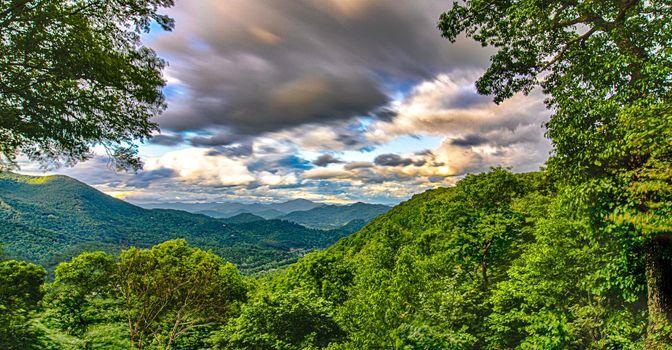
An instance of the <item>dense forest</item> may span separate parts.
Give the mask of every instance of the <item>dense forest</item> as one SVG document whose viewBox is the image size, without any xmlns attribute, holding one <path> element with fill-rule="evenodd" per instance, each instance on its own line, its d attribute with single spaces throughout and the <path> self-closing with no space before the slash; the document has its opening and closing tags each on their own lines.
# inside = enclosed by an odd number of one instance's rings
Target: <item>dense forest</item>
<svg viewBox="0 0 672 350">
<path fill-rule="evenodd" d="M 10 258 L 3 251 L 0 266 L 0 349 L 541 349 L 672 349 L 672 21 L 672 1 L 603 0 L 470 0 L 454 3 L 447 12 L 437 15 L 440 35 L 453 42 L 465 36 L 494 49 L 488 68 L 476 83 L 477 91 L 499 103 L 516 95 L 542 91 L 550 117 L 545 127 L 554 149 L 542 172 L 517 174 L 498 166 L 485 173 L 465 175 L 454 187 L 433 189 L 414 196 L 323 251 L 309 253 L 290 266 L 253 277 L 242 274 L 226 254 L 207 245 L 191 229 L 198 225 L 269 225 L 248 216 L 229 224 L 202 215 L 163 240 L 151 225 L 169 223 L 180 212 L 148 211 L 161 219 L 132 221 L 134 213 L 126 212 L 114 223 L 134 225 L 119 255 L 100 245 L 56 265 L 51 279 L 43 266 Z M 35 161 L 71 164 L 87 158 L 93 145 L 104 147 L 119 168 L 141 168 L 134 140 L 150 137 L 157 127 L 150 119 L 164 107 L 162 69 L 166 63 L 140 43 L 140 33 L 154 25 L 169 30 L 174 20 L 157 12 L 159 8 L 173 5 L 171 0 L 127 0 L 103 6 L 98 2 L 13 0 L 0 4 L 0 114 L 0 167 L 12 168 L 21 154 Z M 25 246 L 31 258 L 47 265 L 51 254 L 62 248 L 55 237 L 96 230 L 96 223 L 84 224 L 88 218 L 108 214 L 120 203 L 102 202 L 101 212 L 76 222 L 68 214 L 53 228 L 29 228 L 30 218 L 20 222 L 20 215 L 1 221 L 21 244 L 8 243 L 7 254 Z M 6 213 L 31 203 L 15 199 L 0 204 Z M 28 211 L 51 218 L 45 208 Z"/>
<path fill-rule="evenodd" d="M 12 261 L 3 261 L 4 270 L 15 269 L 8 277 L 26 282 L 1 284 L 14 288 L 2 291 L 2 300 L 13 300 L 5 314 L 8 336 L 3 348 L 23 348 L 31 343 L 37 348 L 127 348 L 132 344 L 138 348 L 307 349 L 321 348 L 342 349 L 398 348 L 403 349 L 506 349 L 510 348 L 567 349 L 641 349 L 646 328 L 646 295 L 642 255 L 622 251 L 617 237 L 594 235 L 586 218 L 567 206 L 572 196 L 546 173 L 513 174 L 502 168 L 467 177 L 454 186 L 420 193 L 324 251 L 309 254 L 287 269 L 258 278 L 242 277 L 235 267 L 212 253 L 188 246 L 185 241 L 170 241 L 146 250 L 128 249 L 117 258 L 102 252 L 85 253 L 57 267 L 54 280 L 38 288 L 45 280 L 45 271 L 38 266 Z"/>
</svg>

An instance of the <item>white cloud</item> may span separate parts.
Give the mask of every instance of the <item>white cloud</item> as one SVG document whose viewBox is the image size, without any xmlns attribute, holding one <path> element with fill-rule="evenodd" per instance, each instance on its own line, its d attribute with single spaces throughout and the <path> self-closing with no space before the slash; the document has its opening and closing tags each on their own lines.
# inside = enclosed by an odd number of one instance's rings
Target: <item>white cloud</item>
<svg viewBox="0 0 672 350">
<path fill-rule="evenodd" d="M 290 173 L 285 175 L 280 175 L 271 173 L 267 171 L 263 171 L 258 174 L 258 178 L 260 183 L 266 185 L 272 186 L 287 185 L 293 185 L 298 183 L 298 179 L 294 173 Z"/>
<path fill-rule="evenodd" d="M 223 156 L 213 155 L 206 149 L 200 149 L 193 148 L 189 149 L 181 150 L 166 153 L 160 157 L 150 158 L 145 161 L 145 170 L 151 170 L 164 168 L 174 170 L 178 175 L 177 179 L 184 182 L 192 184 L 197 184 L 205 186 L 231 186 L 246 185 L 251 183 L 256 180 L 243 162 L 231 159 Z"/>
</svg>

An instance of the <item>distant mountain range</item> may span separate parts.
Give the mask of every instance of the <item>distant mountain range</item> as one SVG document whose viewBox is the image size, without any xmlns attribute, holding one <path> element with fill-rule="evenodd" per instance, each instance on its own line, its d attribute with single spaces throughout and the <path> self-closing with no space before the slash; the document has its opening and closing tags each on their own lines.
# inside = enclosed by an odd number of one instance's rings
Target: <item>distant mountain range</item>
<svg viewBox="0 0 672 350">
<path fill-rule="evenodd" d="M 300 224 L 306 227 L 324 230 L 339 228 L 354 220 L 361 220 L 367 222 L 388 211 L 390 207 L 384 205 L 363 203 L 359 202 L 351 205 L 330 205 L 317 203 L 303 199 L 296 199 L 287 202 L 263 204 L 248 204 L 231 202 L 217 203 L 184 203 L 180 202 L 164 203 L 146 203 L 137 205 L 150 209 L 176 209 L 209 216 L 216 218 L 228 218 L 237 216 L 241 214 L 251 214 L 264 219 L 278 219 L 285 220 Z"/>
<path fill-rule="evenodd" d="M 239 214 L 247 213 L 256 215 L 266 219 L 274 219 L 292 212 L 299 211 L 304 211 L 324 206 L 322 204 L 303 199 L 296 199 L 285 202 L 277 203 L 253 203 L 249 204 L 245 203 L 229 202 L 195 203 L 174 202 L 154 203 L 135 203 L 139 206 L 149 209 L 168 209 L 181 210 L 193 213 L 198 213 L 218 218 L 225 218 L 235 216 Z"/>
<path fill-rule="evenodd" d="M 300 224 L 306 227 L 325 230 L 328 230 L 341 227 L 353 221 L 357 220 L 362 221 L 367 223 L 380 215 L 385 213 L 392 208 L 384 205 L 370 204 L 358 202 L 354 204 L 341 206 L 335 205 L 326 205 L 303 211 L 296 211 L 280 217 L 279 219 L 285 220 Z"/>
<path fill-rule="evenodd" d="M 145 209 L 111 197 L 77 180 L 64 176 L 49 176 L 35 177 L 0 172 L 0 243 L 9 257 L 35 262 L 49 268 L 84 251 L 101 250 L 114 253 L 131 246 L 146 247 L 174 238 L 185 238 L 192 245 L 206 249 L 211 249 L 224 258 L 235 263 L 245 272 L 264 270 L 293 262 L 306 251 L 323 248 L 360 229 L 368 220 L 351 220 L 340 228 L 329 230 L 314 230 L 289 221 L 275 219 L 267 220 L 258 214 L 240 213 L 223 219 L 171 209 Z M 275 205 L 259 205 L 258 208 L 294 213 L 299 209 L 311 210 L 324 207 L 319 204 L 304 200 L 297 200 Z M 199 210 L 212 210 L 213 207 L 202 206 Z M 175 209 L 186 209 L 175 204 Z M 248 208 L 247 204 L 238 208 Z"/>
</svg>

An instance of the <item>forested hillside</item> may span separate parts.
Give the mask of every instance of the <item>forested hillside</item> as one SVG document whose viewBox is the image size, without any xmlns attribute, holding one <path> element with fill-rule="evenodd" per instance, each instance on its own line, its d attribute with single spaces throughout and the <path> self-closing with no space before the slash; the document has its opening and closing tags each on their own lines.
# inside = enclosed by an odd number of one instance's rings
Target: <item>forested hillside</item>
<svg viewBox="0 0 672 350">
<path fill-rule="evenodd" d="M 221 349 L 292 349 L 330 346 L 334 349 L 633 349 L 642 347 L 646 321 L 642 279 L 632 280 L 634 293 L 625 295 L 611 278 L 617 272 L 615 240 L 591 237 L 585 220 L 562 208 L 563 196 L 544 172 L 516 175 L 497 169 L 490 173 L 468 176 L 455 187 L 432 190 L 415 196 L 369 224 L 364 229 L 321 252 L 310 254 L 291 267 L 260 285 L 235 321 L 225 327 L 218 338 Z M 284 319 L 312 321 L 295 328 Z"/>
<path fill-rule="evenodd" d="M 250 272 L 283 265 L 296 260 L 304 251 L 325 247 L 355 230 L 349 228 L 327 231 L 309 229 L 287 221 L 270 220 L 216 219 L 206 216 L 175 210 L 147 210 L 108 196 L 74 179 L 62 176 L 31 177 L 9 173 L 0 173 L 0 241 L 4 245 L 7 256 L 36 263 L 51 269 L 57 264 L 83 252 L 99 250 L 114 253 L 131 246 L 146 247 L 175 238 L 185 238 L 192 244 L 203 249 L 211 249 L 224 258 L 237 264 L 239 269 Z"/>
</svg>

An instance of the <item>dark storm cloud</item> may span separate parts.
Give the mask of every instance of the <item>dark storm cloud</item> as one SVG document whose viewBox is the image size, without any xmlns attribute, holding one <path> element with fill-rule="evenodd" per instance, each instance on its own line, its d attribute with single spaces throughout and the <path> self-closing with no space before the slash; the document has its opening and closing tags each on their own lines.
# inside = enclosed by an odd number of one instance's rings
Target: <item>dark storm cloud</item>
<svg viewBox="0 0 672 350">
<path fill-rule="evenodd" d="M 149 138 L 149 143 L 158 145 L 167 146 L 174 146 L 179 144 L 183 142 L 184 140 L 182 136 L 183 135 L 178 134 L 172 135 L 161 134 L 153 136 L 150 140 Z"/>
<path fill-rule="evenodd" d="M 470 134 L 460 138 L 452 139 L 451 144 L 456 146 L 465 147 L 477 146 L 482 145 L 489 141 L 484 137 L 476 134 Z"/>
<path fill-rule="evenodd" d="M 409 179 L 408 177 L 404 177 L 399 174 L 393 174 L 395 173 L 387 174 L 382 174 L 372 169 L 361 169 L 354 174 L 353 178 L 361 181 L 367 184 L 379 184 L 387 182 L 395 182 L 399 183 Z"/>
<path fill-rule="evenodd" d="M 365 138 L 360 134 L 355 131 L 357 130 L 349 130 L 349 132 L 340 133 L 335 140 L 346 146 L 364 146 L 367 142 Z"/>
<path fill-rule="evenodd" d="M 324 167 L 330 164 L 334 164 L 343 163 L 343 160 L 337 158 L 330 154 L 322 154 L 324 155 L 320 155 L 317 159 L 313 160 L 313 164 L 320 167 Z"/>
<path fill-rule="evenodd" d="M 208 156 L 224 156 L 232 158 L 238 158 L 252 156 L 254 152 L 252 142 L 244 142 L 238 144 L 223 146 L 216 147 L 208 151 Z"/>
<path fill-rule="evenodd" d="M 431 156 L 433 155 L 433 151 L 429 149 L 424 149 L 426 150 L 422 150 L 414 153 L 416 154 L 414 155 L 423 156 Z"/>
<path fill-rule="evenodd" d="M 183 92 L 169 101 L 169 109 L 158 120 L 162 128 L 181 131 L 225 127 L 237 133 L 251 136 L 310 123 L 328 123 L 365 115 L 380 115 L 396 82 L 419 81 L 433 77 L 436 73 L 451 68 L 485 66 L 487 57 L 476 44 L 459 41 L 455 46 L 441 38 L 436 26 L 438 17 L 448 6 L 445 2 L 436 0 L 419 2 L 384 0 L 355 1 L 345 0 L 310 1 L 306 0 L 235 0 L 223 2 L 211 0 L 195 2 L 179 2 L 173 14 L 178 24 L 175 33 L 161 37 L 151 45 L 172 62 L 168 73 L 177 89 Z"/>
<path fill-rule="evenodd" d="M 462 87 L 454 96 L 453 94 L 447 102 L 446 100 L 446 107 L 453 108 L 462 109 L 466 109 L 490 103 L 492 102 L 492 97 L 487 95 L 481 95 L 476 92 L 474 86 Z"/>
<path fill-rule="evenodd" d="M 126 184 L 128 186 L 138 188 L 147 188 L 153 183 L 161 180 L 175 177 L 177 174 L 175 170 L 171 169 L 163 168 L 153 170 L 149 171 L 142 171 L 136 174 L 127 181 Z"/>
<path fill-rule="evenodd" d="M 199 147 L 226 146 L 229 146 L 240 141 L 245 138 L 225 132 L 221 132 L 211 136 L 198 136 L 190 138 L 189 141 L 192 146 Z"/>
<path fill-rule="evenodd" d="M 409 158 L 404 158 L 396 154 L 383 154 L 378 156 L 374 160 L 374 164 L 382 166 L 406 166 L 411 165 L 420 166 L 425 165 L 426 161 L 422 159 L 418 160 L 414 160 Z"/>
</svg>

